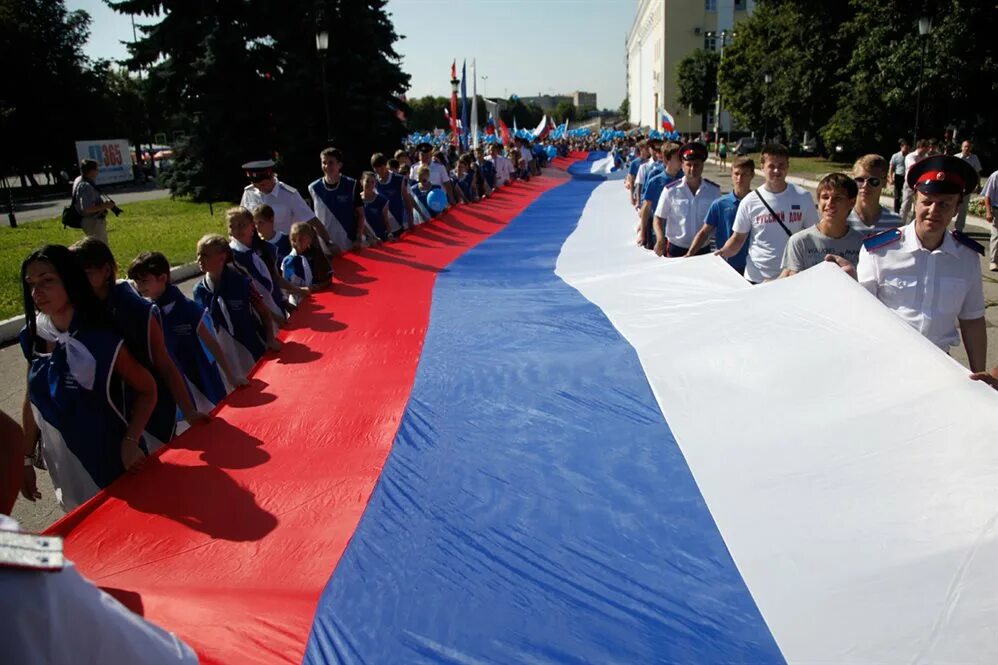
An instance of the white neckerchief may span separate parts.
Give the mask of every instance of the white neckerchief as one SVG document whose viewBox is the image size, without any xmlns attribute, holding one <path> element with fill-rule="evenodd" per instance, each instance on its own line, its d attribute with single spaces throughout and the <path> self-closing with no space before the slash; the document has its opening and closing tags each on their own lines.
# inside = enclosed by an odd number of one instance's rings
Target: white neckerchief
<svg viewBox="0 0 998 665">
<path fill-rule="evenodd" d="M 311 268 L 307 257 L 298 253 L 296 249 L 292 249 L 290 256 L 301 257 L 302 273 L 301 279 L 304 280 L 302 286 L 311 286 L 313 282 L 313 277 Z"/>
<path fill-rule="evenodd" d="M 263 287 L 269 292 L 273 287 L 270 277 L 270 273 L 266 265 L 263 261 L 251 247 L 248 247 L 233 237 L 230 237 L 230 248 L 236 251 L 249 252 L 253 262 L 254 266 L 257 270 L 260 276 L 256 281 L 260 282 Z"/>
<path fill-rule="evenodd" d="M 39 337 L 47 341 L 66 348 L 67 364 L 71 374 L 78 384 L 88 390 L 92 390 L 95 381 L 96 367 L 96 360 L 93 355 L 83 342 L 79 341 L 70 332 L 60 332 L 56 327 L 48 315 L 39 312 L 36 316 L 36 331 Z"/>
</svg>

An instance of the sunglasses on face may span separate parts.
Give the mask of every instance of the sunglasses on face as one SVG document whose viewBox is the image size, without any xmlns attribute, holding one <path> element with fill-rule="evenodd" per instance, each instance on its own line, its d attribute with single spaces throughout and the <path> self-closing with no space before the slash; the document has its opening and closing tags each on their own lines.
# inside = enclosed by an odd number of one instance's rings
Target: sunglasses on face
<svg viewBox="0 0 998 665">
<path fill-rule="evenodd" d="M 881 179 L 877 177 L 864 177 L 863 176 L 854 178 L 854 180 L 861 188 L 864 183 L 868 183 L 872 187 L 878 187 L 881 183 Z"/>
</svg>

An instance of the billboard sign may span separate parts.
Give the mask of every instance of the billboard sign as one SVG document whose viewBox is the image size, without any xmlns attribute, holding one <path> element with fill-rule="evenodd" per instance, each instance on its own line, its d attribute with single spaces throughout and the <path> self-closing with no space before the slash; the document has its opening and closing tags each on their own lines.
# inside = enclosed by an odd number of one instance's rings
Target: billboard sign
<svg viewBox="0 0 998 665">
<path fill-rule="evenodd" d="M 96 181 L 99 185 L 112 183 L 129 182 L 133 181 L 134 177 L 129 142 L 125 139 L 76 141 L 77 160 L 92 159 L 98 162 L 99 168 L 98 176 Z"/>
</svg>

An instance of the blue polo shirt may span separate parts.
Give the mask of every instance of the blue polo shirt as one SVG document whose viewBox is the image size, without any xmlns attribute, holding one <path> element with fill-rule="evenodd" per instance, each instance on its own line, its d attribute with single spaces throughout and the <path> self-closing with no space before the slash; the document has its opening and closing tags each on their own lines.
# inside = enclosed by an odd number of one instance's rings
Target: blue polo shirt
<svg viewBox="0 0 998 665">
<path fill-rule="evenodd" d="M 722 247 L 733 234 L 733 224 L 740 200 L 735 195 L 733 191 L 712 202 L 705 218 L 705 223 L 715 228 L 715 244 L 718 249 Z M 741 250 L 735 255 L 727 259 L 728 263 L 740 273 L 744 272 L 750 242 L 750 238 L 747 238 Z"/>
<path fill-rule="evenodd" d="M 681 170 L 675 175 L 671 175 L 665 170 L 663 166 L 655 171 L 654 175 L 646 180 L 642 200 L 650 202 L 653 214 L 662 192 L 666 186 L 682 177 L 683 173 Z"/>
</svg>

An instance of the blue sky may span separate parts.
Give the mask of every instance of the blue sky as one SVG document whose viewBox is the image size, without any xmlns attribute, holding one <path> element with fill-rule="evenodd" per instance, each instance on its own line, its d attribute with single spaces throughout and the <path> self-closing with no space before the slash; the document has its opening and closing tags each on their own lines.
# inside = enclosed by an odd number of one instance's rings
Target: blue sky
<svg viewBox="0 0 998 665">
<path fill-rule="evenodd" d="M 479 93 L 488 92 L 489 96 L 551 94 L 581 90 L 597 93 L 599 107 L 617 108 L 626 94 L 624 43 L 634 15 L 636 0 L 390 0 L 387 6 L 398 33 L 406 37 L 395 44 L 403 59 L 403 69 L 411 75 L 410 98 L 431 94 L 449 97 L 449 65 L 457 57 L 459 69 L 463 58 L 478 60 Z M 94 19 L 86 52 L 92 58 L 123 58 L 127 53 L 121 42 L 133 39 L 130 18 L 111 11 L 101 0 L 66 0 L 67 9 L 86 9 Z"/>
</svg>

